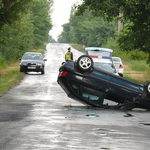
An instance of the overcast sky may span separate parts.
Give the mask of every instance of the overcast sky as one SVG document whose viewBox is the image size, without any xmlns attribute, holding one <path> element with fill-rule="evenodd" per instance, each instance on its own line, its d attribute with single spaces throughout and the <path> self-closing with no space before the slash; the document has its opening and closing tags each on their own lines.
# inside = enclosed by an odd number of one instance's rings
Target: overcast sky
<svg viewBox="0 0 150 150">
<path fill-rule="evenodd" d="M 52 37 L 56 40 L 57 40 L 57 36 L 62 32 L 62 26 L 64 23 L 68 23 L 69 21 L 70 14 L 71 8 L 71 7 L 74 3 L 78 3 L 82 1 L 80 0 L 54 0 L 54 4 L 52 16 L 53 29 L 50 31 L 50 35 L 52 35 Z"/>
</svg>

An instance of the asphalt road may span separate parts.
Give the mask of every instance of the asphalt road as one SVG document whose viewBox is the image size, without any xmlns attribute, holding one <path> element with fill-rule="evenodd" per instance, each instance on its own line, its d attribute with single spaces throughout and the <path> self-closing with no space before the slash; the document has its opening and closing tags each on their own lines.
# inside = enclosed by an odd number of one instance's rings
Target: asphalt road
<svg viewBox="0 0 150 150">
<path fill-rule="evenodd" d="M 150 150 L 150 112 L 142 110 L 131 111 L 127 112 L 119 110 L 88 108 L 84 105 L 71 99 L 69 99 L 57 83 L 58 70 L 60 65 L 64 60 L 64 56 L 67 50 L 68 46 L 67 44 L 49 44 L 44 57 L 47 58 L 45 74 L 43 75 L 36 73 L 30 73 L 25 76 L 21 83 L 10 90 L 4 96 L 0 98 L 0 150 Z M 82 54 L 77 51 L 72 49 L 75 59 Z"/>
</svg>

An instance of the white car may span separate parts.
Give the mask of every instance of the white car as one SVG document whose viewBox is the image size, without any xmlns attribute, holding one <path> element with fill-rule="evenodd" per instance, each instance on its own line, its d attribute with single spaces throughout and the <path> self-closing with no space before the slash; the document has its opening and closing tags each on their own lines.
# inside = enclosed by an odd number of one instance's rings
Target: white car
<svg viewBox="0 0 150 150">
<path fill-rule="evenodd" d="M 111 57 L 112 52 L 113 54 L 113 50 L 111 49 L 99 47 L 86 47 L 85 50 L 87 55 L 88 55 L 92 58 L 101 58 L 99 59 L 103 58 L 106 59 L 110 59 Z"/>
<path fill-rule="evenodd" d="M 119 75 L 123 77 L 124 70 L 124 66 L 120 57 L 112 57 L 113 62 L 116 68 L 118 73 L 119 73 Z"/>
<path fill-rule="evenodd" d="M 93 61 L 94 65 L 92 65 L 96 68 L 98 68 L 106 71 L 110 73 L 112 73 L 119 76 L 119 75 L 116 68 L 111 59 L 103 59 L 93 58 Z"/>
</svg>

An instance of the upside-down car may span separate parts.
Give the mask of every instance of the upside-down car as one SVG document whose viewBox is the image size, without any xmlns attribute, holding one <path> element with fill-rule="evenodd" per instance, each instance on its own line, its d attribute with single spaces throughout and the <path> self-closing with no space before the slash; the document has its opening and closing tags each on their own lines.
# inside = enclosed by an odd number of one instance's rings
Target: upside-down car
<svg viewBox="0 0 150 150">
<path fill-rule="evenodd" d="M 108 72 L 99 68 L 94 68 L 93 65 L 93 61 L 90 56 L 86 55 L 82 55 L 76 60 L 78 61 L 69 61 L 62 63 L 62 64 L 59 69 L 59 73 L 57 81 L 58 83 L 66 93 L 69 97 L 82 103 L 95 107 L 108 107 L 108 105 L 104 104 L 104 99 L 108 99 L 109 100 L 117 103 L 116 108 L 121 108 L 125 106 L 129 106 L 126 108 L 131 109 L 135 107 L 140 108 L 150 109 L 150 82 L 149 82 L 145 85 L 134 82 Z"/>
</svg>

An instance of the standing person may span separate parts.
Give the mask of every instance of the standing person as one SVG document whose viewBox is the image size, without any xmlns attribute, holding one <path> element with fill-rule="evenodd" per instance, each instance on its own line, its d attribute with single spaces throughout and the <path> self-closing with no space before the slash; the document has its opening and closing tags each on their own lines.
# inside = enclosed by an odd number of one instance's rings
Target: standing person
<svg viewBox="0 0 150 150">
<path fill-rule="evenodd" d="M 69 46 L 68 51 L 65 56 L 65 60 L 68 61 L 73 60 L 73 53 L 71 51 L 71 46 L 70 48 Z"/>
</svg>

